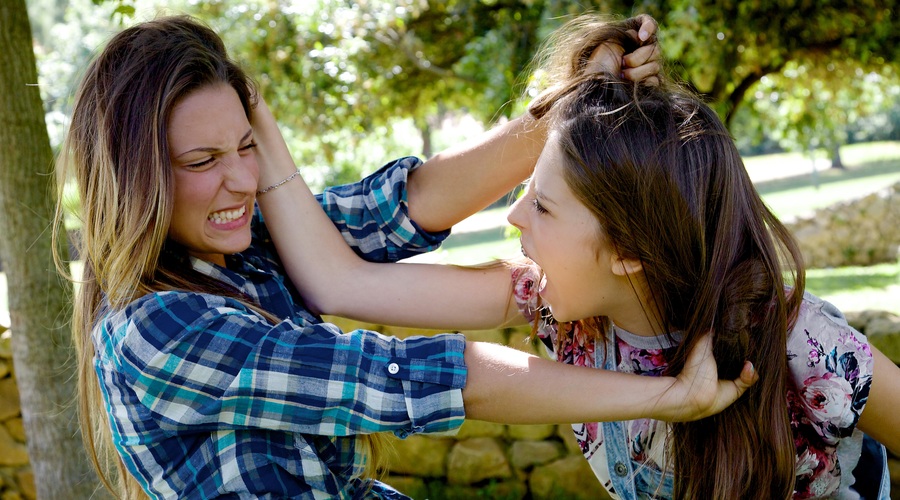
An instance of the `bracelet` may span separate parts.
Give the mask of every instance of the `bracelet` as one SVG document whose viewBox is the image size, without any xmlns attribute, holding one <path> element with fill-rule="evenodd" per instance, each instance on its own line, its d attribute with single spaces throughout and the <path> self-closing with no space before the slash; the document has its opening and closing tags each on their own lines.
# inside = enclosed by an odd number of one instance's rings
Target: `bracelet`
<svg viewBox="0 0 900 500">
<path fill-rule="evenodd" d="M 256 195 L 259 196 L 276 189 L 286 183 L 290 181 L 296 177 L 300 175 L 300 171 L 297 170 L 289 176 L 282 180 L 263 189 L 256 191 Z"/>
</svg>

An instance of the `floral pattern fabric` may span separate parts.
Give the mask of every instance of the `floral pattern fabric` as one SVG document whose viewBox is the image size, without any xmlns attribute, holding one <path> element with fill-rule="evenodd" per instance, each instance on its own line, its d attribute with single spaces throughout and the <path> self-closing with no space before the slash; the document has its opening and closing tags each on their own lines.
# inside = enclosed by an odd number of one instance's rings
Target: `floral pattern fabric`
<svg viewBox="0 0 900 500">
<path fill-rule="evenodd" d="M 862 436 L 856 425 L 867 401 L 873 366 L 872 356 L 866 337 L 852 328 L 834 306 L 806 293 L 800 308 L 797 322 L 788 336 L 787 351 L 790 376 L 786 397 L 796 449 L 796 499 L 833 498 L 858 498 L 851 488 L 853 478 L 851 473 L 859 459 Z M 523 315 L 533 324 L 538 323 L 537 334 L 557 361 L 581 366 L 600 367 L 596 355 L 603 359 L 604 342 L 590 338 L 577 323 L 556 324 L 547 308 L 540 308 L 537 290 L 540 277 L 534 268 L 520 267 L 512 271 L 514 296 Z M 679 336 L 641 337 L 613 326 L 606 335 L 615 335 L 616 371 L 658 377 L 668 366 L 667 357 L 677 345 Z M 639 419 L 626 423 L 628 447 L 635 462 L 659 470 L 672 471 L 665 461 L 668 427 L 665 423 L 648 419 Z M 597 423 L 573 424 L 577 442 L 603 485 L 610 487 L 609 469 L 605 466 L 602 426 Z"/>
</svg>

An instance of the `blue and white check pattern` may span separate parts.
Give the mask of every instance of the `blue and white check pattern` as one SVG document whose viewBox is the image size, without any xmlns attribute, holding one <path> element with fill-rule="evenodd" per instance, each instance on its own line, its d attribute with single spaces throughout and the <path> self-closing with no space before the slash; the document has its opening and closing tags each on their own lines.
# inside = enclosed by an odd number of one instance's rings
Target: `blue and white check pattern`
<svg viewBox="0 0 900 500">
<path fill-rule="evenodd" d="M 362 330 L 345 333 L 305 310 L 297 294 L 284 275 L 257 210 L 253 242 L 247 251 L 228 257 L 228 270 L 196 259 L 193 268 L 237 288 L 258 300 L 264 308 L 285 320 L 274 326 L 236 300 L 202 293 L 166 292 L 151 294 L 105 316 L 92 333 L 97 351 L 96 367 L 109 414 L 114 442 L 125 464 L 153 498 L 320 498 L 403 497 L 383 484 L 358 479 L 364 463 L 355 452 L 355 434 L 388 431 L 404 436 L 411 433 L 455 431 L 464 417 L 461 389 L 465 384 L 464 338 L 450 334 L 401 340 Z M 418 230 L 405 215 L 405 181 L 408 170 L 420 164 L 414 159 L 401 159 L 358 183 L 329 190 L 321 199 L 326 211 L 362 255 L 372 260 L 393 260 L 439 245 L 445 234 L 428 235 Z"/>
</svg>

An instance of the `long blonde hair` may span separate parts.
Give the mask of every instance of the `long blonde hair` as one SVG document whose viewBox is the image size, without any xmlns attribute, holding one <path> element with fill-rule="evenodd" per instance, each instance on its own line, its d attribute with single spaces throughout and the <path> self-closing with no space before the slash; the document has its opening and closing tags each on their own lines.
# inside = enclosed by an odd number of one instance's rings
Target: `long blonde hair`
<svg viewBox="0 0 900 500">
<path fill-rule="evenodd" d="M 95 350 L 90 334 L 105 311 L 119 309 L 145 294 L 169 290 L 181 290 L 225 295 L 238 299 L 273 322 L 278 320 L 236 289 L 193 270 L 184 255 L 167 238 L 173 210 L 174 191 L 166 130 L 173 106 L 190 93 L 211 84 L 224 83 L 236 90 L 248 118 L 255 103 L 256 89 L 244 72 L 228 57 L 221 39 L 211 29 L 190 17 L 164 17 L 130 27 L 115 35 L 88 67 L 77 93 L 71 124 L 58 162 L 60 192 L 55 224 L 61 226 L 64 216 L 62 190 L 68 180 L 75 182 L 80 200 L 81 234 L 76 246 L 84 265 L 74 306 L 72 329 L 77 356 L 80 418 L 85 446 L 106 488 L 124 498 L 144 498 L 142 488 L 125 469 L 112 444 L 112 438 L 94 364 Z M 367 454 L 367 473 L 379 464 L 374 459 L 377 438 L 362 435 L 357 441 L 357 452 Z M 58 262 L 58 267 L 68 276 L 68 263 Z"/>
</svg>

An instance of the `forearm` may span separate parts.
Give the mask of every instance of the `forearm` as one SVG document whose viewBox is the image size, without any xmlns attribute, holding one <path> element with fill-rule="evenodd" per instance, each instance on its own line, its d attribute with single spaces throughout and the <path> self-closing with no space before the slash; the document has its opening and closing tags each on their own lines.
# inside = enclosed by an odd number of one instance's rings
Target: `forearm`
<svg viewBox="0 0 900 500">
<path fill-rule="evenodd" d="M 547 130 L 545 122 L 535 120 L 527 114 L 497 127 L 462 145 L 448 149 L 434 156 L 410 174 L 408 189 L 409 212 L 411 219 L 426 231 L 438 231 L 447 229 L 501 197 L 530 176 L 545 142 Z"/>
<path fill-rule="evenodd" d="M 501 265 L 474 268 L 428 264 L 368 264 L 355 279 L 354 290 L 349 291 L 353 297 L 322 305 L 327 313 L 372 323 L 447 331 L 480 330 L 526 323 L 513 300 L 508 267 Z"/>
<path fill-rule="evenodd" d="M 295 178 L 266 193 L 259 194 L 257 200 L 265 218 L 266 224 L 287 273 L 310 309 L 316 312 L 322 312 L 318 304 L 330 302 L 330 295 L 343 293 L 339 287 L 352 284 L 356 266 L 364 262 L 353 253 L 302 179 Z M 274 119 L 265 104 L 261 102 L 254 111 L 254 139 L 257 143 L 256 158 L 260 168 L 260 188 L 264 189 L 288 178 L 298 171 Z"/>
<path fill-rule="evenodd" d="M 562 423 L 625 420 L 645 418 L 671 419 L 674 415 L 673 408 L 678 400 L 674 387 L 676 379 L 669 377 L 645 377 L 558 363 L 501 346 L 469 341 L 465 354 L 469 380 L 463 392 L 467 418 L 514 424 Z"/>
</svg>

